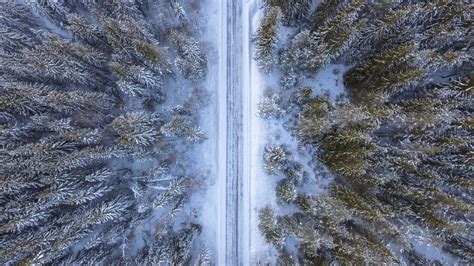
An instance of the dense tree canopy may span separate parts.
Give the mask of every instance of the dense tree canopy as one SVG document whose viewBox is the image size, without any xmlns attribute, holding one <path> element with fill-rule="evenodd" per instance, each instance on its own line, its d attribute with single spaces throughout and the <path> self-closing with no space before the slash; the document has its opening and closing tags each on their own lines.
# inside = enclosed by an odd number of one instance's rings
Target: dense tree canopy
<svg viewBox="0 0 474 266">
<path fill-rule="evenodd" d="M 289 16 L 292 12 L 283 2 L 266 1 L 267 7 L 279 6 L 295 33 L 278 50 L 277 70 L 282 73 L 278 100 L 270 110 L 267 98 L 262 103 L 262 111 L 282 110 L 285 115 L 283 119 L 302 145 L 311 145 L 315 163 L 320 162 L 332 175 L 326 192 L 307 191 L 304 171 L 291 152 L 279 146 L 266 147 L 264 155 L 265 166 L 273 174 L 280 177 L 274 191 L 282 209 L 287 203 L 299 209 L 291 214 L 282 214 L 268 207 L 260 211 L 260 228 L 265 238 L 280 251 L 280 263 L 317 265 L 335 262 L 344 264 L 391 263 L 425 264 L 431 262 L 427 255 L 414 247 L 415 238 L 457 261 L 472 263 L 474 259 L 472 236 L 472 223 L 473 199 L 471 195 L 473 175 L 472 166 L 473 134 L 472 121 L 473 81 L 470 42 L 470 25 L 472 4 L 460 1 L 433 1 L 425 4 L 412 1 L 341 1 L 327 0 L 304 12 L 303 18 Z M 302 87 L 301 81 L 310 78 L 327 65 L 333 63 L 340 63 L 352 66 L 343 76 L 347 94 L 346 101 L 334 101 L 324 95 L 312 96 L 311 87 Z M 297 242 L 297 254 L 287 243 Z M 325 172 L 315 167 L 316 176 Z M 305 6 L 308 1 L 298 1 Z M 275 228 L 275 223 L 285 226 Z"/>
<path fill-rule="evenodd" d="M 197 117 L 190 110 L 200 103 L 189 99 L 179 99 L 175 87 L 202 80 L 207 72 L 206 53 L 190 33 L 185 8 L 177 1 L 3 1 L 0 7 L 0 253 L 0 263 L 10 265 L 50 264 L 55 265 L 89 264 L 138 265 L 158 264 L 165 261 L 175 264 L 206 261 L 208 254 L 205 249 L 195 251 L 194 240 L 202 228 L 181 211 L 200 182 L 181 167 L 180 160 L 186 160 L 185 149 L 206 137 L 197 125 Z M 169 17 L 157 17 L 165 12 Z"/>
</svg>

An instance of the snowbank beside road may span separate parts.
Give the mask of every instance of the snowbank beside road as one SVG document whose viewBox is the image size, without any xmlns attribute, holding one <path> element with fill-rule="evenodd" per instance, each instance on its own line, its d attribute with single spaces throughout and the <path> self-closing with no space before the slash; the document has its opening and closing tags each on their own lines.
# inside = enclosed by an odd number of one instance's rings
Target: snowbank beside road
<svg viewBox="0 0 474 266">
<path fill-rule="evenodd" d="M 263 96 L 263 92 L 266 87 L 265 77 L 258 69 L 257 63 L 254 59 L 251 41 L 260 21 L 263 11 L 259 0 L 249 0 L 244 7 L 244 14 L 248 14 L 244 21 L 244 38 L 243 42 L 246 49 L 244 47 L 244 72 L 244 162 L 244 185 L 247 189 L 248 196 L 246 202 L 248 217 L 246 217 L 248 229 L 248 237 L 247 241 L 249 244 L 248 259 L 250 264 L 254 264 L 260 260 L 267 262 L 270 259 L 275 257 L 276 251 L 272 246 L 268 245 L 258 229 L 258 210 L 267 205 L 272 205 L 276 206 L 276 199 L 273 190 L 274 186 L 274 182 L 270 176 L 265 173 L 262 166 L 263 150 L 267 137 L 268 133 L 262 119 L 257 118 L 257 104 Z"/>
</svg>

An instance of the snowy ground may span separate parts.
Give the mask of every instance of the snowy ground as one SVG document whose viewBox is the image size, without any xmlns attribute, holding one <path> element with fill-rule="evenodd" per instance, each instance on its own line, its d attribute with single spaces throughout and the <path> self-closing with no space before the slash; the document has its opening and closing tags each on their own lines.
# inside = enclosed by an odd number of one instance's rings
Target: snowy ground
<svg viewBox="0 0 474 266">
<path fill-rule="evenodd" d="M 221 178 L 222 175 L 220 165 L 221 161 L 226 159 L 223 156 L 221 148 L 222 134 L 219 127 L 226 115 L 221 113 L 222 105 L 225 104 L 225 98 L 221 100 L 222 94 L 223 82 L 225 82 L 225 73 L 223 69 L 225 51 L 222 47 L 222 39 L 226 37 L 221 25 L 226 16 L 224 2 L 219 0 L 207 0 L 207 4 L 204 8 L 207 19 L 207 33 L 202 37 L 202 41 L 207 42 L 209 57 L 209 74 L 204 84 L 209 97 L 209 103 L 202 113 L 200 121 L 200 125 L 205 131 L 208 139 L 200 145 L 195 156 L 197 161 L 207 170 L 208 182 L 208 189 L 196 197 L 196 201 L 200 201 L 201 208 L 199 218 L 203 227 L 202 233 L 200 237 L 202 242 L 207 244 L 211 251 L 213 260 L 217 262 L 222 262 L 223 256 L 221 250 L 221 239 L 225 236 L 225 232 L 222 227 L 223 223 L 222 204 L 221 200 L 223 192 L 221 188 L 224 185 Z M 222 23 L 216 23 L 218 21 Z"/>
<path fill-rule="evenodd" d="M 274 186 L 272 178 L 263 171 L 262 154 L 268 132 L 262 120 L 257 117 L 257 105 L 259 101 L 263 96 L 263 92 L 266 87 L 265 77 L 258 70 L 256 61 L 253 58 L 253 54 L 251 42 L 251 37 L 256 30 L 262 14 L 261 5 L 261 1 L 257 0 L 250 0 L 246 6 L 248 14 L 247 25 L 243 24 L 247 31 L 244 42 L 247 47 L 247 53 L 248 57 L 245 63 L 248 67 L 244 72 L 246 75 L 244 86 L 246 93 L 246 105 L 247 109 L 244 118 L 244 132 L 248 132 L 247 138 L 244 139 L 246 159 L 243 164 L 247 166 L 245 173 L 247 174 L 248 193 L 248 200 L 247 204 L 248 208 L 249 248 L 249 263 L 254 264 L 263 258 L 267 258 L 274 257 L 275 251 L 271 246 L 266 243 L 259 231 L 258 226 L 258 210 L 267 205 L 276 205 L 276 200 L 275 195 L 272 190 Z"/>
</svg>

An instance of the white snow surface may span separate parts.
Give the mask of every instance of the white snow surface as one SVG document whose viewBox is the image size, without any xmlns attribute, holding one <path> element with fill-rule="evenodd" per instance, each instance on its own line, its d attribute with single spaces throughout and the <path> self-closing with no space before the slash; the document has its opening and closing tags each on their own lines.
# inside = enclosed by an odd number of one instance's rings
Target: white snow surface
<svg viewBox="0 0 474 266">
<path fill-rule="evenodd" d="M 249 0 L 244 7 L 244 14 L 248 12 L 248 18 L 244 18 L 244 54 L 247 53 L 248 57 L 244 59 L 244 108 L 246 108 L 244 115 L 244 132 L 249 132 L 244 139 L 244 172 L 247 176 L 245 179 L 244 186 L 247 184 L 249 192 L 247 206 L 249 213 L 248 221 L 249 235 L 249 263 L 253 265 L 259 261 L 269 262 L 269 259 L 275 257 L 276 251 L 272 246 L 268 245 L 258 229 L 258 210 L 267 205 L 276 206 L 276 198 L 274 193 L 275 181 L 263 171 L 263 148 L 266 141 L 266 137 L 268 133 L 265 126 L 257 116 L 257 104 L 262 97 L 266 84 L 265 78 L 261 72 L 259 72 L 257 64 L 253 57 L 253 51 L 250 49 L 251 45 L 251 36 L 255 33 L 262 15 L 261 4 L 259 0 Z"/>
<path fill-rule="evenodd" d="M 225 87 L 225 71 L 222 70 L 224 62 L 223 59 L 225 55 L 225 43 L 222 41 L 225 36 L 225 30 L 220 23 L 216 23 L 216 21 L 222 22 L 225 17 L 225 8 L 224 1 L 218 0 L 207 0 L 203 9 L 207 18 L 206 33 L 198 39 L 208 44 L 208 75 L 203 85 L 208 93 L 209 102 L 202 112 L 200 119 L 200 127 L 204 129 L 206 134 L 207 139 L 197 148 L 195 154 L 196 162 L 206 169 L 206 175 L 209 176 L 207 189 L 200 194 L 196 195 L 194 204 L 200 206 L 199 215 L 198 219 L 201 223 L 202 227 L 202 232 L 200 236 L 201 242 L 205 243 L 212 253 L 212 260 L 215 262 L 221 262 L 223 258 L 223 252 L 220 248 L 221 239 L 223 238 L 222 220 L 224 214 L 222 208 L 222 180 L 219 166 L 222 159 L 222 152 L 219 150 L 222 144 L 219 128 L 221 124 L 222 116 L 225 120 L 225 115 L 221 114 L 221 109 L 220 105 L 226 100 L 225 96 L 220 93 L 223 82 Z"/>
<path fill-rule="evenodd" d="M 344 95 L 345 91 L 345 87 L 343 81 L 343 74 L 352 67 L 351 66 L 340 64 L 330 64 L 324 68 L 319 71 L 314 77 L 303 80 L 300 87 L 311 86 L 313 90 L 313 96 L 317 95 L 328 94 L 331 100 L 335 101 L 339 95 Z"/>
</svg>

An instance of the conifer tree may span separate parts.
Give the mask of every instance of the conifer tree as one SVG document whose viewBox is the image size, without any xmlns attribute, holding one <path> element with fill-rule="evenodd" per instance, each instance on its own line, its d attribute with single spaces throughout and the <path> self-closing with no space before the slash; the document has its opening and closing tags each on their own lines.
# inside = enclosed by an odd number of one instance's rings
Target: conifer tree
<svg viewBox="0 0 474 266">
<path fill-rule="evenodd" d="M 283 21 L 285 25 L 293 25 L 298 22 L 301 22 L 309 11 L 313 0 L 290 0 L 286 1 L 278 0 L 265 0 L 265 5 L 270 8 L 271 7 L 279 7 L 283 17 Z"/>
<path fill-rule="evenodd" d="M 273 244 L 278 248 L 282 248 L 286 237 L 286 235 L 282 227 L 278 226 L 277 222 L 278 222 L 277 218 L 273 210 L 269 207 L 265 207 L 259 211 L 259 228 L 267 241 Z"/>
<path fill-rule="evenodd" d="M 260 67 L 264 72 L 269 73 L 272 69 L 276 62 L 276 46 L 278 39 L 277 35 L 280 21 L 281 12 L 279 7 L 271 7 L 266 10 L 264 16 L 254 38 L 255 46 L 255 57 Z"/>
<path fill-rule="evenodd" d="M 316 31 L 309 29 L 303 29 L 296 35 L 292 38 L 292 44 L 283 56 L 283 61 L 288 68 L 296 67 L 304 73 L 314 73 L 343 54 L 354 43 L 357 36 L 367 23 L 363 20 L 356 20 L 362 7 L 366 4 L 364 0 L 355 0 L 338 8 L 334 15 L 328 18 Z M 328 7 L 322 7 L 321 13 L 331 12 L 324 9 L 332 7 L 338 3 L 327 2 Z M 317 13 L 314 18 L 317 21 L 322 14 Z"/>
<path fill-rule="evenodd" d="M 181 72 L 185 78 L 192 80 L 199 80 L 203 78 L 207 71 L 207 61 L 197 42 L 191 37 L 187 37 L 177 32 L 173 32 L 171 36 L 171 41 L 176 50 L 177 50 L 180 57 L 175 60 L 175 65 Z"/>
</svg>

